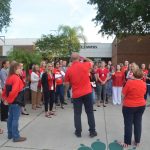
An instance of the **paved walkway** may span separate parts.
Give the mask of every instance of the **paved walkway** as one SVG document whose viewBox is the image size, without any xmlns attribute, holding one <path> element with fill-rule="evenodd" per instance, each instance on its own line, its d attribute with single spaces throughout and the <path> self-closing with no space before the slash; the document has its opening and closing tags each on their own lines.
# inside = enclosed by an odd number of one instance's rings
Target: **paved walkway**
<svg viewBox="0 0 150 150">
<path fill-rule="evenodd" d="M 115 140 L 123 140 L 123 121 L 121 109 L 121 106 L 114 106 L 110 103 L 106 108 L 100 107 L 101 108 L 96 108 L 97 110 L 95 113 L 96 124 L 96 128 L 98 133 L 98 136 L 94 138 L 90 138 L 88 135 L 88 128 L 86 115 L 83 108 L 82 121 L 82 128 L 83 126 L 82 138 L 76 138 L 73 133 L 74 131 L 73 117 L 73 113 L 72 104 L 68 104 L 63 111 L 61 108 L 57 108 L 57 115 L 52 118 L 45 118 L 44 115 L 43 109 L 39 109 L 35 111 L 31 110 L 31 105 L 27 105 L 27 109 L 29 110 L 30 114 L 29 116 L 21 116 L 20 121 L 20 131 L 22 135 L 27 137 L 27 141 L 18 143 L 14 143 L 10 140 L 7 140 L 7 136 L 6 123 L 0 123 L 0 127 L 3 127 L 4 131 L 4 135 L 0 135 L 0 150 L 57 150 L 78 150 L 80 144 L 84 144 L 90 146 L 95 140 L 99 139 L 107 145 Z M 143 119 L 143 127 L 142 142 L 141 146 L 138 150 L 150 150 L 150 132 L 149 134 L 150 126 L 150 107 L 147 107 Z"/>
</svg>

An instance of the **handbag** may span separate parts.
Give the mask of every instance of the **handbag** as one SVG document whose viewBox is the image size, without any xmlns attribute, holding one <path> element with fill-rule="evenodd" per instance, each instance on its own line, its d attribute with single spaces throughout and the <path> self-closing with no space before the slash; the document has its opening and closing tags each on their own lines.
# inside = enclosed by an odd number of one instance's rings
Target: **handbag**
<svg viewBox="0 0 150 150">
<path fill-rule="evenodd" d="M 12 104 L 17 104 L 21 106 L 24 106 L 25 104 L 25 99 L 24 98 L 26 90 L 30 87 L 24 87 L 26 88 L 22 88 L 24 89 L 20 91 Z M 6 86 L 6 95 L 8 98 L 10 91 L 11 93 L 12 88 L 12 85 L 8 84 Z"/>
<path fill-rule="evenodd" d="M 25 94 L 26 90 L 30 87 L 27 87 L 23 88 L 23 90 L 19 92 L 13 103 L 16 104 L 20 105 L 21 106 L 25 106 Z"/>
</svg>

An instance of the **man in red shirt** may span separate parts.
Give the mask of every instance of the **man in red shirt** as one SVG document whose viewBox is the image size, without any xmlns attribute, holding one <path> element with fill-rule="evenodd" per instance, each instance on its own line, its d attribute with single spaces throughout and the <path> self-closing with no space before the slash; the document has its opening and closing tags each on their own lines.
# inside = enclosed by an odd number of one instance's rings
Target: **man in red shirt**
<svg viewBox="0 0 150 150">
<path fill-rule="evenodd" d="M 122 72 L 126 72 L 128 69 L 129 65 L 129 61 L 126 60 L 124 64 L 124 65 L 121 70 Z"/>
<path fill-rule="evenodd" d="M 95 130 L 95 120 L 93 110 L 92 97 L 91 92 L 92 94 L 92 90 L 89 77 L 89 71 L 93 64 L 92 62 L 89 62 L 90 60 L 86 58 L 87 59 L 83 59 L 88 62 L 80 62 L 80 57 L 78 53 L 73 53 L 71 56 L 72 64 L 67 70 L 65 77 L 65 83 L 68 88 L 69 84 L 71 85 L 72 89 L 72 94 L 74 109 L 74 116 L 75 130 L 76 128 L 75 134 L 77 137 L 81 137 L 82 128 L 81 125 L 81 118 L 82 108 L 82 104 L 84 104 L 86 113 L 87 114 L 89 127 L 90 137 L 92 137 L 97 136 L 97 132 Z"/>
<path fill-rule="evenodd" d="M 109 72 L 107 68 L 105 68 L 105 63 L 103 60 L 101 63 L 101 69 L 100 67 L 97 71 L 98 82 L 97 87 L 98 102 L 97 106 L 100 107 L 100 103 L 99 103 L 101 99 L 101 94 L 103 97 L 103 106 L 106 107 L 105 103 L 106 99 L 106 86 L 108 75 Z"/>
</svg>

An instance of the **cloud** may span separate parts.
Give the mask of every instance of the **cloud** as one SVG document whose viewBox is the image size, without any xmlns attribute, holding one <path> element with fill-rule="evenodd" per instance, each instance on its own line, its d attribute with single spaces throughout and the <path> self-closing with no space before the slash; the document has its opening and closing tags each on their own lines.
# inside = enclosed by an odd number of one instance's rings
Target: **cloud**
<svg viewBox="0 0 150 150">
<path fill-rule="evenodd" d="M 8 29 L 7 33 L 3 32 L 1 35 L 5 35 L 7 39 L 8 38 L 21 38 L 19 37 L 26 38 L 37 38 L 41 37 L 42 34 L 47 34 L 51 33 L 51 30 L 55 30 L 57 29 L 59 25 L 63 24 L 64 25 L 76 26 L 80 25 L 83 26 L 86 35 L 89 42 L 108 42 L 107 38 L 102 38 L 102 36 L 101 35 L 97 35 L 99 27 L 95 27 L 95 23 L 90 20 L 95 17 L 96 13 L 93 6 L 87 4 L 87 0 L 34 0 L 24 0 L 26 1 L 18 0 L 13 0 L 12 3 L 12 11 L 11 9 L 13 21 L 12 22 L 8 28 Z"/>
</svg>

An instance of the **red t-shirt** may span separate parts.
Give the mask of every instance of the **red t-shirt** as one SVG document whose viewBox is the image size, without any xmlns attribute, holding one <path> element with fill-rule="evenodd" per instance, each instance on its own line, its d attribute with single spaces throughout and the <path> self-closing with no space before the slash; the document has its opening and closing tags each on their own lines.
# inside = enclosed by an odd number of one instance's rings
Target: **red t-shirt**
<svg viewBox="0 0 150 150">
<path fill-rule="evenodd" d="M 148 70 L 144 69 L 146 70 L 142 70 L 144 75 L 143 76 L 143 81 L 146 82 L 146 77 L 148 74 Z"/>
<path fill-rule="evenodd" d="M 29 74 L 31 77 L 32 70 L 33 69 L 29 69 Z"/>
<path fill-rule="evenodd" d="M 22 80 L 21 80 L 20 76 L 19 76 L 15 74 L 14 74 L 10 76 L 9 76 L 6 81 L 5 85 L 12 85 L 12 90 L 10 91 L 8 97 L 6 94 L 6 87 L 4 87 L 4 89 L 2 93 L 2 97 L 6 102 L 10 104 L 14 102 L 15 98 L 17 97 L 19 92 L 23 89 L 24 85 Z"/>
<path fill-rule="evenodd" d="M 49 75 L 48 73 L 48 80 L 49 90 L 54 90 L 54 77 Z"/>
<path fill-rule="evenodd" d="M 134 80 L 128 80 L 124 88 L 123 89 L 122 93 L 123 93 L 125 97 L 124 98 L 123 102 L 123 106 L 130 107 L 134 107 L 145 106 L 146 104 L 146 100 L 145 102 L 144 96 L 146 92 L 146 83 L 142 80 L 134 79 L 136 80 L 132 79 Z"/>
<path fill-rule="evenodd" d="M 40 67 L 40 73 L 44 73 L 46 69 L 45 67 Z"/>
<path fill-rule="evenodd" d="M 128 66 L 123 66 L 121 70 L 123 72 L 127 71 L 128 70 Z"/>
<path fill-rule="evenodd" d="M 105 68 L 103 69 L 99 68 L 97 71 L 97 75 L 98 74 L 100 79 L 103 81 L 105 81 L 109 72 L 109 70 Z"/>
<path fill-rule="evenodd" d="M 73 98 L 78 98 L 87 94 L 91 93 L 92 91 L 91 85 L 90 83 L 89 72 L 92 65 L 90 62 L 73 62 L 71 66 L 67 69 L 65 77 L 65 82 L 69 82 L 72 87 Z"/>
<path fill-rule="evenodd" d="M 56 85 L 60 85 L 63 84 L 63 75 L 62 75 L 60 70 L 55 68 L 54 67 L 54 71 L 55 77 Z"/>
<path fill-rule="evenodd" d="M 120 71 L 121 72 L 115 72 L 114 76 L 113 74 L 112 76 L 113 86 L 122 87 L 123 86 L 125 81 L 125 77 L 124 73 Z"/>
</svg>

